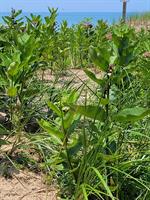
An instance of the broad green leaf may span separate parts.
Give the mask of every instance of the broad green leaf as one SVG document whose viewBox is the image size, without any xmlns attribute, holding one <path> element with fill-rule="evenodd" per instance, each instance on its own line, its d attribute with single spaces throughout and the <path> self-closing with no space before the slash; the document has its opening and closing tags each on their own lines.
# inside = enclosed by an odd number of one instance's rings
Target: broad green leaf
<svg viewBox="0 0 150 200">
<path fill-rule="evenodd" d="M 139 107 L 135 107 L 131 108 L 127 108 L 119 112 L 115 117 L 116 120 L 119 121 L 134 121 L 142 119 L 146 116 L 150 114 L 150 109 Z"/>
<path fill-rule="evenodd" d="M 105 56 L 103 51 L 103 54 L 99 49 L 92 47 L 91 47 L 89 51 L 91 60 L 93 61 L 96 66 L 100 68 L 100 70 L 101 70 L 105 72 L 108 70 L 109 62 L 107 59 L 108 59 L 106 54 Z"/>
<path fill-rule="evenodd" d="M 63 93 L 63 95 L 61 99 L 62 104 L 66 105 L 67 107 L 68 104 L 72 104 L 76 103 L 80 95 L 77 91 L 77 89 L 75 89 L 71 91 L 68 92 L 70 93 L 66 92 L 68 93 Z"/>
<path fill-rule="evenodd" d="M 112 56 L 110 56 L 109 64 L 113 65 L 113 63 L 114 65 L 118 57 L 118 49 L 116 45 L 114 44 L 112 45 L 113 49 Z"/>
<path fill-rule="evenodd" d="M 62 163 L 64 162 L 64 159 L 61 158 L 57 156 L 56 157 L 52 158 L 54 157 L 50 157 L 50 159 L 48 159 L 44 162 L 48 165 L 52 167 L 50 168 L 56 170 L 61 171 L 65 168 L 64 167 Z M 42 165 L 45 166 L 45 165 L 46 164 Z"/>
<path fill-rule="evenodd" d="M 0 59 L 2 60 L 1 65 L 4 66 L 9 66 L 11 64 L 12 60 L 10 57 L 11 56 L 9 56 L 5 53 L 6 54 L 2 53 L 4 54 L 0 53 Z"/>
<path fill-rule="evenodd" d="M 60 117 L 62 116 L 60 115 L 62 115 L 60 110 L 59 109 L 55 104 L 50 101 L 47 102 L 48 107 L 52 110 Z"/>
<path fill-rule="evenodd" d="M 15 76 L 18 72 L 18 64 L 16 62 L 12 62 L 9 66 L 8 71 L 7 70 L 8 75 L 13 76 Z"/>
<path fill-rule="evenodd" d="M 86 69 L 84 71 L 89 78 L 98 84 L 102 84 L 103 82 L 103 80 L 102 79 L 98 79 L 93 72 L 90 71 Z"/>
<path fill-rule="evenodd" d="M 68 146 L 68 151 L 71 156 L 75 155 L 81 148 L 82 146 L 82 142 L 83 140 L 81 136 L 78 137 L 80 138 L 73 138 L 72 141 Z"/>
<path fill-rule="evenodd" d="M 75 102 L 77 101 L 79 97 L 79 93 L 75 90 L 71 91 L 71 92 L 68 98 L 66 103 L 69 104 L 77 103 Z"/>
<path fill-rule="evenodd" d="M 19 37 L 18 38 L 18 44 L 19 42 L 22 46 L 23 45 L 28 42 L 29 38 L 30 40 L 30 35 L 26 33 L 24 34 L 23 34 Z"/>
<path fill-rule="evenodd" d="M 12 60 L 17 63 L 20 63 L 20 60 L 21 52 L 17 50 L 15 50 L 12 56 Z"/>
<path fill-rule="evenodd" d="M 60 132 L 60 131 L 50 124 L 51 123 L 47 121 L 42 119 L 43 120 L 38 121 L 39 125 L 46 131 L 50 134 L 50 136 L 56 141 L 54 142 L 58 142 L 57 143 L 62 145 L 62 141 L 64 138 L 64 134 Z"/>
<path fill-rule="evenodd" d="M 73 120 L 71 121 L 70 119 L 68 123 L 67 120 L 69 116 L 68 117 L 64 119 L 64 128 L 67 129 L 67 135 L 69 136 L 74 133 L 75 130 L 80 121 L 81 116 L 79 115 L 81 114 L 74 115 L 75 113 L 70 111 L 70 114 L 73 113 Z"/>
<path fill-rule="evenodd" d="M 63 121 L 64 120 L 63 124 L 64 122 L 64 128 L 67 129 L 70 127 L 74 120 L 76 120 L 76 116 L 74 112 L 70 111 L 68 111 L 64 117 Z"/>
<path fill-rule="evenodd" d="M 9 87 L 7 91 L 8 96 L 13 97 L 15 97 L 17 94 L 17 88 L 13 86 L 11 87 Z"/>
<path fill-rule="evenodd" d="M 103 121 L 105 117 L 105 112 L 103 108 L 97 106 L 89 105 L 85 106 L 75 105 L 70 107 L 72 108 L 71 109 L 76 113 L 78 113 L 89 118 L 91 118 L 96 120 Z"/>
<path fill-rule="evenodd" d="M 100 104 L 103 105 L 107 105 L 109 103 L 109 99 L 103 98 L 100 99 Z"/>
</svg>

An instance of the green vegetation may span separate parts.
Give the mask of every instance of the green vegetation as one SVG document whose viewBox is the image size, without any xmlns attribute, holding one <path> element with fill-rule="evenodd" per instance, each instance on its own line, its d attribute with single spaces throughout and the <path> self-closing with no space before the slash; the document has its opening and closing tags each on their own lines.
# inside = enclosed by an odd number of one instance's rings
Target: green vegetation
<svg viewBox="0 0 150 200">
<path fill-rule="evenodd" d="M 139 20 L 145 21 L 149 21 L 150 19 L 150 12 L 145 12 L 143 13 L 134 15 L 130 17 L 130 20 L 138 20 L 141 21 Z"/>
<path fill-rule="evenodd" d="M 143 12 L 145 13 L 137 14 L 136 14 L 128 18 L 128 23 L 132 25 L 139 26 L 143 26 L 143 28 L 148 28 L 149 30 L 150 26 L 150 12 Z"/>
<path fill-rule="evenodd" d="M 4 17 L 5 25 L 0 27 L 0 152 L 0 173 L 6 177 L 10 176 L 8 168 L 13 167 L 18 169 L 23 168 L 43 172 L 46 176 L 46 181 L 50 184 L 56 182 L 61 199 L 72 200 L 96 200 L 100 199 L 109 200 L 150 200 L 150 194 L 150 71 L 150 32 L 145 30 L 137 31 L 124 23 L 116 24 L 109 27 L 104 21 L 99 21 L 95 27 L 85 22 L 69 28 L 65 20 L 59 27 L 56 22 L 57 10 L 49 8 L 50 14 L 43 22 L 40 16 L 31 15 L 24 24 L 20 15 L 21 11 L 12 11 L 11 16 Z M 80 68 L 89 80 L 85 81 L 79 77 L 74 77 L 65 82 L 60 82 L 60 78 L 65 76 L 72 68 Z M 45 81 L 45 74 L 50 71 L 49 80 Z M 98 77 L 96 72 L 101 73 L 101 78 Z M 74 83 L 78 80 L 78 84 Z"/>
</svg>

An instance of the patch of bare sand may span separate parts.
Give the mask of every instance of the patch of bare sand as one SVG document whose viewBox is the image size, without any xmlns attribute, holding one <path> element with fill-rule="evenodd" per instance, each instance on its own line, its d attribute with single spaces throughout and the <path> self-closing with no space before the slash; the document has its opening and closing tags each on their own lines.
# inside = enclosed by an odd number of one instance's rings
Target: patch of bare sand
<svg viewBox="0 0 150 200">
<path fill-rule="evenodd" d="M 143 29 L 149 31 L 150 29 L 150 20 L 140 20 L 136 19 L 138 20 L 129 20 L 128 23 L 131 27 L 136 28 L 134 29 L 138 32 L 142 30 L 140 29 Z"/>
<path fill-rule="evenodd" d="M 37 72 L 39 73 L 37 74 L 39 79 L 47 82 L 54 82 L 55 79 L 58 78 L 57 84 L 58 86 L 62 86 L 62 84 L 64 84 L 68 82 L 72 81 L 72 82 L 74 85 L 76 87 L 83 83 L 88 82 L 86 81 L 90 80 L 86 74 L 85 73 L 83 69 L 69 69 L 71 70 L 66 70 L 66 72 L 65 73 L 60 75 L 58 73 L 57 75 L 51 74 L 51 70 L 46 70 L 45 69 L 44 74 L 42 77 L 42 73 L 41 71 Z M 92 71 L 96 76 L 96 77 L 101 79 L 103 77 L 103 73 L 102 72 L 92 68 L 88 70 Z M 92 81 L 89 82 L 92 83 Z"/>
<path fill-rule="evenodd" d="M 44 184 L 42 180 L 42 177 L 38 174 L 37 174 L 30 172 L 24 172 L 24 171 L 14 175 L 12 179 L 5 179 L 4 177 L 0 177 L 0 200 L 57 200 L 56 190 L 50 186 Z"/>
</svg>

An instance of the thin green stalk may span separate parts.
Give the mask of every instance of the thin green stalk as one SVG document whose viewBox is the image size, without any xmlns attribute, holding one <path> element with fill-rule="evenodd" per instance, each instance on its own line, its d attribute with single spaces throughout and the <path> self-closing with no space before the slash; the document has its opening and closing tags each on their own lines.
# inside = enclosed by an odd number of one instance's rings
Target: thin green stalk
<svg viewBox="0 0 150 200">
<path fill-rule="evenodd" d="M 76 183 L 77 181 L 75 174 L 74 174 L 72 165 L 70 157 L 68 150 L 68 135 L 66 129 L 65 131 L 64 120 L 64 115 L 62 109 L 61 101 L 60 100 L 61 112 L 62 126 L 63 132 L 65 137 L 64 138 L 63 145 L 66 152 L 67 158 L 67 162 L 69 167 L 72 172 L 73 177 L 75 181 Z"/>
</svg>

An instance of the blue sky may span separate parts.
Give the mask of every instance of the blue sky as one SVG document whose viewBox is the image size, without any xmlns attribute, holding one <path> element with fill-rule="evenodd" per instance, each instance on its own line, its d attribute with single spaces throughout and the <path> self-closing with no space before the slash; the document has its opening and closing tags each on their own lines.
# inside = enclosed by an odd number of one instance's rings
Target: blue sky
<svg viewBox="0 0 150 200">
<path fill-rule="evenodd" d="M 72 12 L 77 11 L 82 12 L 80 11 L 89 12 L 113 12 L 117 12 L 121 11 L 122 5 L 121 0 L 0 0 L 0 12 L 9 12 L 12 7 L 17 9 L 21 9 L 25 12 L 43 12 L 47 11 L 47 7 L 58 7 L 60 12 Z M 131 12 L 137 12 L 150 11 L 150 0 L 129 0 L 128 5 L 128 11 Z"/>
</svg>

